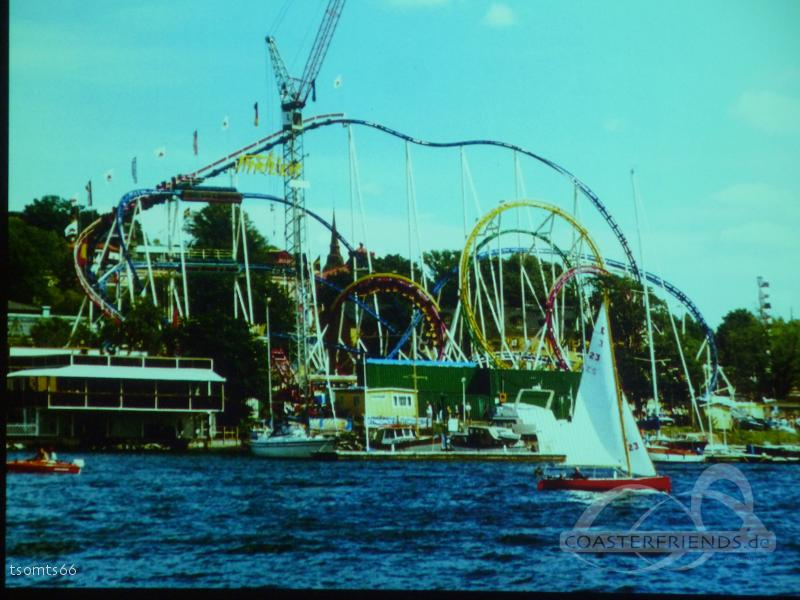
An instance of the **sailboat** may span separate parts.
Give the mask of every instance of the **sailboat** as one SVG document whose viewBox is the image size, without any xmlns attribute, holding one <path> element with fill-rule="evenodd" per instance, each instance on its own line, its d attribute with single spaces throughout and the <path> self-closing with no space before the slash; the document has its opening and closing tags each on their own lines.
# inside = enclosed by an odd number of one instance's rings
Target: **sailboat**
<svg viewBox="0 0 800 600">
<path fill-rule="evenodd" d="M 555 475 L 543 473 L 536 487 L 539 491 L 552 490 L 606 491 L 623 486 L 642 486 L 664 492 L 670 492 L 671 482 L 668 476 L 657 474 L 641 436 L 629 405 L 622 395 L 618 380 L 608 319 L 607 300 L 601 307 L 595 324 L 588 353 L 585 357 L 582 378 L 576 398 L 572 422 L 562 422 L 552 432 L 558 435 L 557 445 L 566 456 L 566 464 L 575 470 L 570 474 Z"/>
<path fill-rule="evenodd" d="M 309 435 L 307 427 L 299 423 L 286 421 L 275 425 L 276 429 L 252 434 L 250 442 L 250 449 L 254 456 L 276 458 L 312 458 L 316 453 L 334 450 L 335 440 L 326 437 Z"/>
</svg>

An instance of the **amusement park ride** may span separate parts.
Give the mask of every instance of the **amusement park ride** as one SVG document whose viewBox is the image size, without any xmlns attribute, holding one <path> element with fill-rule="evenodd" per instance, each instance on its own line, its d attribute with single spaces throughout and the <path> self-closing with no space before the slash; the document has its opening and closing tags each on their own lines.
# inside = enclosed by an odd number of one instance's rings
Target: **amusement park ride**
<svg viewBox="0 0 800 600">
<path fill-rule="evenodd" d="M 640 269 L 622 231 L 603 203 L 584 183 L 558 164 L 519 146 L 491 140 L 472 140 L 443 143 L 418 139 L 379 124 L 329 113 L 304 119 L 303 110 L 310 95 L 315 96 L 315 83 L 343 8 L 344 0 L 330 0 L 301 78 L 290 77 L 273 37 L 265 38 L 280 96 L 282 129 L 189 174 L 177 175 L 153 188 L 136 189 L 125 194 L 114 208 L 80 232 L 74 244 L 75 271 L 89 301 L 106 317 L 121 322 L 137 298 L 146 298 L 182 320 L 190 317 L 189 289 L 191 273 L 210 264 L 238 273 L 233 285 L 234 314 L 255 327 L 251 270 L 271 268 L 292 279 L 289 287 L 295 304 L 293 333 L 289 335 L 293 365 L 282 355 L 280 362 L 287 379 L 293 377 L 300 397 L 310 397 L 310 379 L 340 374 L 353 374 L 364 357 L 468 362 L 498 369 L 580 370 L 590 329 L 600 305 L 596 276 L 615 270 L 631 276 L 642 285 L 649 283 L 676 299 L 704 330 L 707 363 L 706 394 L 715 390 L 718 368 L 713 333 L 690 298 L 661 278 Z M 410 261 L 410 274 L 374 273 L 369 253 L 352 245 L 331 223 L 306 207 L 305 135 L 333 126 L 366 128 L 402 141 L 406 149 L 406 172 L 411 179 L 409 148 L 454 149 L 461 153 L 462 183 L 470 179 L 465 152 L 471 146 L 513 155 L 517 193 L 514 199 L 502 203 L 478 218 L 468 234 L 457 265 L 436 280 L 422 258 Z M 527 198 L 520 184 L 520 159 L 530 160 L 568 182 L 574 201 L 587 200 L 611 230 L 627 260 L 608 259 L 574 215 L 555 205 Z M 283 204 L 286 263 L 280 267 L 250 264 L 243 206 L 245 200 Z M 183 236 L 183 203 L 220 203 L 232 207 L 232 251 L 211 257 L 186 246 Z M 340 288 L 321 270 L 315 270 L 306 235 L 310 219 L 323 226 L 347 249 L 350 283 Z M 268 167 L 283 177 L 283 196 L 241 191 L 232 186 L 202 185 L 218 176 L 249 169 L 264 172 Z M 145 212 L 159 205 L 168 207 L 172 237 L 163 249 L 152 245 L 140 220 Z M 319 300 L 320 290 L 334 286 L 337 296 L 322 312 Z M 259 157 L 282 145 L 282 161 L 267 166 Z M 391 314 L 408 317 L 404 322 L 391 321 L 385 308 L 388 301 L 406 307 Z M 456 304 L 444 312 L 439 302 L 449 285 Z M 355 159 L 351 136 L 351 175 Z M 469 186 L 462 185 L 462 199 Z"/>
</svg>

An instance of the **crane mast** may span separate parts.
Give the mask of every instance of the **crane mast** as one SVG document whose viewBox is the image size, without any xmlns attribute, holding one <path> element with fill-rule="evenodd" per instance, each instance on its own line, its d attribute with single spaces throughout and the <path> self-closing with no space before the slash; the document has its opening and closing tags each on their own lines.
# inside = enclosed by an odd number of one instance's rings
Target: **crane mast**
<svg viewBox="0 0 800 600">
<path fill-rule="evenodd" d="M 310 357 L 308 339 L 310 326 L 309 313 L 314 314 L 313 295 L 310 287 L 313 283 L 313 267 L 306 258 L 305 216 L 303 130 L 302 112 L 309 94 L 314 90 L 315 82 L 331 40 L 345 0 L 330 0 L 302 75 L 300 79 L 291 77 L 280 55 L 274 37 L 267 37 L 266 42 L 280 97 L 283 130 L 288 136 L 283 144 L 284 194 L 287 201 L 285 213 L 285 240 L 287 252 L 293 257 L 295 268 L 295 336 L 297 368 L 297 382 L 303 394 L 308 396 Z"/>
</svg>

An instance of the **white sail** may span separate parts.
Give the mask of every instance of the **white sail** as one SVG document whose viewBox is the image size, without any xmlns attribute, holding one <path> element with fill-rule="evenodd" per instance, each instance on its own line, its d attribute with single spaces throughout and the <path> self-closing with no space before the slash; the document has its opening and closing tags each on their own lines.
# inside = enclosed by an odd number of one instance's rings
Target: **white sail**
<svg viewBox="0 0 800 600">
<path fill-rule="evenodd" d="M 614 370 L 614 357 L 608 327 L 607 306 L 602 304 L 593 331 L 589 349 L 584 358 L 582 376 L 577 398 L 574 421 L 581 423 L 584 419 L 590 422 L 612 464 L 627 471 L 627 462 L 620 418 L 616 378 Z"/>
<path fill-rule="evenodd" d="M 568 438 L 566 463 L 577 465 L 593 465 L 615 467 L 628 471 L 621 426 L 613 361 L 613 357 L 608 330 L 607 311 L 604 304 L 596 321 L 589 349 L 584 359 L 583 373 L 577 395 L 571 423 L 564 427 Z"/>
<path fill-rule="evenodd" d="M 652 461 L 647 451 L 631 409 L 627 401 L 623 400 L 623 420 L 625 431 L 625 437 L 628 444 L 630 465 L 632 474 L 639 476 L 656 476 L 656 471 Z"/>
</svg>

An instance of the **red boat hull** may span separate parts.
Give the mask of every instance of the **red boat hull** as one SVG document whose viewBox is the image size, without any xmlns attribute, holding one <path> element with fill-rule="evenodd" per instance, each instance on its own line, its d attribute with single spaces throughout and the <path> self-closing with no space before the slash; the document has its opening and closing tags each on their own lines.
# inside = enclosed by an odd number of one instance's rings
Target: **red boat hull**
<svg viewBox="0 0 800 600">
<path fill-rule="evenodd" d="M 537 488 L 540 491 L 562 490 L 603 492 L 612 490 L 621 487 L 645 487 L 667 493 L 671 490 L 671 480 L 667 475 L 637 478 L 564 478 L 543 478 L 538 481 Z"/>
<path fill-rule="evenodd" d="M 26 473 L 49 474 L 80 474 L 81 467 L 72 463 L 66 463 L 54 461 L 12 461 L 7 463 L 7 473 Z"/>
</svg>

